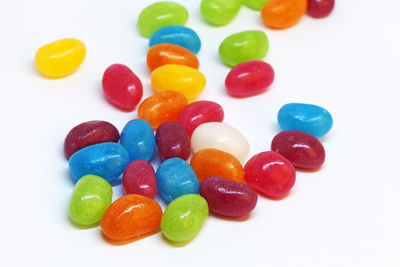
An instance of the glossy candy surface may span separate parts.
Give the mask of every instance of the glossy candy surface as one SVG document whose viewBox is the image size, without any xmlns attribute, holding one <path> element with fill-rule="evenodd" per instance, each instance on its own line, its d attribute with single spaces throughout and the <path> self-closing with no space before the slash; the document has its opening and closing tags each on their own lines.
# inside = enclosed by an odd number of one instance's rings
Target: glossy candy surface
<svg viewBox="0 0 400 267">
<path fill-rule="evenodd" d="M 269 1 L 270 0 L 242 0 L 243 4 L 250 8 L 254 9 L 255 10 L 261 10 L 262 8 L 265 4 L 265 3 Z"/>
<path fill-rule="evenodd" d="M 196 236 L 201 229 L 208 216 L 208 206 L 206 200 L 201 196 L 193 194 L 188 194 L 177 198 L 168 205 L 163 214 L 161 222 L 161 230 L 165 237 L 169 240 L 176 243 L 182 243 L 190 240 Z"/>
<path fill-rule="evenodd" d="M 266 26 L 275 29 L 283 29 L 291 27 L 298 23 L 306 11 L 307 7 L 307 0 L 270 0 L 263 6 L 261 15 L 263 21 Z"/>
<path fill-rule="evenodd" d="M 113 64 L 107 68 L 103 75 L 102 82 L 103 90 L 105 98 L 112 104 L 116 107 L 122 110 L 127 111 L 132 111 L 138 104 L 142 98 L 143 90 L 142 84 L 140 80 L 127 66 L 120 64 Z"/>
<path fill-rule="evenodd" d="M 265 91 L 272 83 L 274 79 L 274 71 L 272 67 L 268 63 L 261 61 L 248 61 L 237 65 L 233 68 L 231 70 L 227 76 L 225 81 L 225 85 L 229 94 L 236 97 L 245 97 L 254 95 L 259 94 Z"/>
<path fill-rule="evenodd" d="M 49 43 L 39 48 L 36 53 L 35 58 L 35 63 L 39 71 L 45 76 L 51 78 L 59 78 L 67 76 L 75 72 L 82 63 L 86 55 L 86 49 L 84 44 L 79 40 L 70 38 L 66 38 Z"/>
<path fill-rule="evenodd" d="M 69 159 L 72 154 L 81 149 L 88 146 L 100 143 L 107 142 L 113 142 L 117 143 L 119 139 L 119 132 L 117 128 L 109 122 L 103 121 L 89 121 L 80 124 L 71 129 L 67 135 L 64 142 L 64 153 L 66 158 Z"/>
<path fill-rule="evenodd" d="M 210 24 L 216 26 L 222 26 L 232 21 L 239 11 L 242 5 L 242 0 L 202 0 L 200 6 L 201 13 L 204 19 Z"/>
<path fill-rule="evenodd" d="M 233 34 L 224 39 L 219 48 L 219 54 L 222 61 L 227 65 L 231 67 L 235 66 L 243 62 L 255 60 L 262 60 L 268 52 L 269 46 L 269 42 L 267 37 L 265 33 L 261 31 L 254 30 L 250 30 Z"/>
<path fill-rule="evenodd" d="M 290 103 L 285 105 L 279 110 L 278 115 L 278 122 L 280 127 L 283 131 L 290 130 L 295 130 L 305 132 L 319 138 L 327 134 L 332 127 L 333 121 L 331 114 L 325 109 L 319 106 L 310 104 L 296 103 Z"/>
<path fill-rule="evenodd" d="M 266 196 L 270 198 L 277 199 L 284 197 L 288 194 L 295 183 L 296 175 L 294 167 L 288 160 L 278 153 L 271 151 L 262 152 L 252 157 L 246 164 L 244 168 L 246 183 L 253 188 L 261 192 Z"/>
<path fill-rule="evenodd" d="M 322 18 L 326 17 L 333 11 L 335 3 L 335 0 L 308 0 L 307 13 L 310 16 L 314 18 Z"/>
<path fill-rule="evenodd" d="M 160 224 L 162 215 L 162 211 L 161 208 L 157 202 L 147 197 L 136 194 L 128 194 L 114 201 L 106 210 L 101 221 L 101 227 L 104 235 L 113 240 L 120 241 L 142 236 L 156 231 Z"/>
<path fill-rule="evenodd" d="M 183 65 L 197 69 L 199 68 L 199 62 L 195 54 L 189 50 L 181 46 L 172 44 L 165 43 L 161 43 L 153 46 L 148 50 L 147 57 L 147 62 L 148 68 L 152 71 L 157 68 L 163 65 L 170 64 Z"/>
<path fill-rule="evenodd" d="M 156 140 L 157 146 L 161 159 L 164 160 L 170 158 L 177 157 L 187 161 L 191 151 L 190 139 L 186 132 L 184 128 L 180 123 L 174 122 L 167 122 L 162 124 L 157 128 L 156 135 Z"/>
<path fill-rule="evenodd" d="M 128 165 L 124 171 L 123 176 L 122 182 L 124 191 L 127 194 L 137 194 L 145 196 L 151 198 L 155 198 L 157 191 L 157 186 L 155 173 L 153 168 L 151 164 L 146 161 L 142 159 L 138 159 L 133 161 Z"/>
</svg>

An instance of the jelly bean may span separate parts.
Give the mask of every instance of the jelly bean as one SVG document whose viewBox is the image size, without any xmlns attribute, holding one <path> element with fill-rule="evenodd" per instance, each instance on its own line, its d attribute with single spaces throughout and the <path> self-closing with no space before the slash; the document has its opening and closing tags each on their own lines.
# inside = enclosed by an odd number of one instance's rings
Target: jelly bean
<svg viewBox="0 0 400 267">
<path fill-rule="evenodd" d="M 154 94 L 143 101 L 140 105 L 138 111 L 138 117 L 147 121 L 152 125 L 153 129 L 157 129 L 160 124 L 171 121 L 176 121 L 178 116 L 183 109 L 187 104 L 187 99 L 181 94 L 177 92 L 169 91 Z"/>
<path fill-rule="evenodd" d="M 170 158 L 177 157 L 182 159 L 187 160 L 190 154 L 191 150 L 190 140 L 183 126 L 176 122 L 167 122 L 160 125 L 157 130 L 156 135 L 156 140 L 159 153 L 162 160 Z"/>
<path fill-rule="evenodd" d="M 145 196 L 134 194 L 128 194 L 114 201 L 106 210 L 101 221 L 101 227 L 105 236 L 113 240 L 121 241 L 139 237 L 155 232 L 160 225 L 162 216 L 162 212 L 161 208 L 157 202 Z"/>
<path fill-rule="evenodd" d="M 111 203 L 112 199 L 112 189 L 109 183 L 101 177 L 89 174 L 82 177 L 75 185 L 69 204 L 69 215 L 72 221 L 78 225 L 87 226 L 93 225 L 100 222 L 104 212 Z"/>
<path fill-rule="evenodd" d="M 176 243 L 181 243 L 189 241 L 196 236 L 201 229 L 208 216 L 208 206 L 206 200 L 201 196 L 193 194 L 188 194 L 177 198 L 168 205 L 163 214 L 161 222 L 161 229 L 164 236 L 169 240 Z"/>
<path fill-rule="evenodd" d="M 270 0 L 242 0 L 243 4 L 252 9 L 257 10 L 261 10 L 262 8 L 265 4 L 265 3 L 269 1 Z"/>
<path fill-rule="evenodd" d="M 122 110 L 127 111 L 133 111 L 140 101 L 142 97 L 143 91 L 142 84 L 140 80 L 127 66 L 120 64 L 113 64 L 107 68 L 103 75 L 102 82 L 103 90 L 105 98 L 112 104 L 116 107 Z"/>
<path fill-rule="evenodd" d="M 328 16 L 333 10 L 335 4 L 335 0 L 308 0 L 307 11 L 308 15 L 314 18 L 323 18 Z"/>
<path fill-rule="evenodd" d="M 175 91 L 183 94 L 189 101 L 195 99 L 203 90 L 206 84 L 206 80 L 203 74 L 196 69 L 187 66 L 172 64 L 168 64 L 160 67 L 153 71 L 151 75 L 151 82 L 153 87 L 157 92 L 170 91 Z"/>
<path fill-rule="evenodd" d="M 121 145 L 125 147 L 128 152 L 130 156 L 130 161 L 138 159 L 143 159 L 147 161 L 153 157 L 155 150 L 156 145 L 154 133 L 152 126 L 146 121 L 141 119 L 136 119 L 128 122 L 121 132 L 120 141 Z"/>
<path fill-rule="evenodd" d="M 35 63 L 39 71 L 45 76 L 52 78 L 59 78 L 67 76 L 75 72 L 82 63 L 86 55 L 86 49 L 84 44 L 80 40 L 69 38 L 58 40 L 40 47 L 36 53 L 35 58 Z"/>
<path fill-rule="evenodd" d="M 185 129 L 189 136 L 191 136 L 194 130 L 201 124 L 208 122 L 222 122 L 224 117 L 224 112 L 221 106 L 215 102 L 209 101 L 198 101 L 190 104 L 185 107 L 179 115 L 177 121 L 183 125 Z"/>
<path fill-rule="evenodd" d="M 107 142 L 113 142 L 117 143 L 119 139 L 119 132 L 115 126 L 108 122 L 104 121 L 89 121 L 84 123 L 83 123 L 76 126 L 69 132 L 65 139 L 64 144 L 64 153 L 66 158 L 69 159 L 72 154 L 81 149 L 88 146 L 100 143 Z"/>
<path fill-rule="evenodd" d="M 225 82 L 226 87 L 229 94 L 236 97 L 245 97 L 254 95 L 259 94 L 265 91 L 272 83 L 274 79 L 274 71 L 272 67 L 267 63 L 262 61 L 250 61 L 239 64 L 232 69 L 227 76 Z"/>
<path fill-rule="evenodd" d="M 124 171 L 122 181 L 124 192 L 127 194 L 137 194 L 145 196 L 151 198 L 155 198 L 157 191 L 157 187 L 155 173 L 153 168 L 151 164 L 146 161 L 142 159 L 138 159 L 133 161 L 128 165 Z"/>
<path fill-rule="evenodd" d="M 278 116 L 278 122 L 281 129 L 285 131 L 288 130 L 296 130 L 300 131 L 305 132 L 319 138 L 327 134 L 332 127 L 333 123 L 333 120 L 331 115 L 328 111 L 321 107 L 316 105 L 297 103 L 292 103 L 284 105 L 279 111 Z"/>
<path fill-rule="evenodd" d="M 204 149 L 194 154 L 191 160 L 190 164 L 195 172 L 200 183 L 205 179 L 211 176 L 220 176 L 225 178 L 236 182 L 243 183 L 244 179 L 244 173 L 243 168 L 240 162 L 232 155 L 226 152 L 220 150 L 214 149 Z"/>
<path fill-rule="evenodd" d="M 191 67 L 197 69 L 199 68 L 199 62 L 195 54 L 189 50 L 181 46 L 167 43 L 163 43 L 152 46 L 149 50 L 147 54 L 147 62 L 148 68 L 152 71 L 157 68 L 163 65 L 170 64 L 183 65 Z"/>
<path fill-rule="evenodd" d="M 201 43 L 200 39 L 196 33 L 191 29 L 183 26 L 175 25 L 166 26 L 155 31 L 151 36 L 149 42 L 149 46 L 151 47 L 157 44 L 164 43 L 169 43 L 181 46 L 189 50 L 195 54 L 197 54 L 201 47 Z"/>
<path fill-rule="evenodd" d="M 262 19 L 266 26 L 275 29 L 283 29 L 291 27 L 298 23 L 304 14 L 307 8 L 307 0 L 269 0 L 264 6 L 261 13 Z"/>
<path fill-rule="evenodd" d="M 179 158 L 170 158 L 161 163 L 159 167 L 156 172 L 156 176 L 158 188 L 158 191 L 163 199 L 169 202 L 178 197 L 185 194 L 198 194 L 199 184 L 195 173 L 189 164 L 185 161 Z"/>
<path fill-rule="evenodd" d="M 243 62 L 255 60 L 262 60 L 268 52 L 269 46 L 269 42 L 267 37 L 265 33 L 261 31 L 252 30 L 248 31 L 245 31 L 233 34 L 224 39 L 219 48 L 219 53 L 220 57 L 225 64 L 232 67 Z"/>
<path fill-rule="evenodd" d="M 318 139 L 311 135 L 304 132 L 298 131 L 284 131 L 275 136 L 271 144 L 271 150 L 276 152 L 282 155 L 286 158 L 296 167 L 307 169 L 316 169 L 320 167 L 323 163 L 325 159 L 325 151 L 323 146 Z"/>
<path fill-rule="evenodd" d="M 249 151 L 249 144 L 245 137 L 237 130 L 231 126 L 224 123 L 218 122 L 209 122 L 199 125 L 195 130 L 192 135 L 191 140 L 191 144 L 194 152 L 196 153 L 201 150 L 209 148 L 213 148 L 227 152 L 231 154 L 241 161 L 242 163 L 247 156 Z"/>
<path fill-rule="evenodd" d="M 242 0 L 202 0 L 200 7 L 201 13 L 203 17 L 206 21 L 212 25 L 218 26 L 222 26 L 227 24 L 233 20 L 238 13 L 240 9 L 242 4 Z"/>
<path fill-rule="evenodd" d="M 137 24 L 142 35 L 146 37 L 150 37 L 156 30 L 165 26 L 172 25 L 184 25 L 187 21 L 189 17 L 189 14 L 185 7 L 177 3 L 168 1 L 162 1 L 150 5 L 143 9 L 139 16 Z"/>
<path fill-rule="evenodd" d="M 129 162 L 129 155 L 125 148 L 121 145 L 115 143 L 107 142 L 86 147 L 78 151 L 71 156 L 69 160 L 69 168 L 72 175 L 78 181 L 83 175 L 90 174 L 97 175 L 109 181 L 113 180 L 120 176 Z"/>
<path fill-rule="evenodd" d="M 210 210 L 219 215 L 231 217 L 240 217 L 249 214 L 255 207 L 257 203 L 258 197 L 257 195 L 249 186 L 226 179 L 222 177 L 215 176 L 205 179 L 200 185 L 200 195 L 206 199 Z"/>
<path fill-rule="evenodd" d="M 270 198 L 277 199 L 281 198 L 287 195 L 295 184 L 296 174 L 294 167 L 288 160 L 278 153 L 271 151 L 266 152 L 262 152 L 252 157 L 246 164 L 244 168 L 246 183 L 255 189 L 261 192 L 266 196 Z"/>
</svg>

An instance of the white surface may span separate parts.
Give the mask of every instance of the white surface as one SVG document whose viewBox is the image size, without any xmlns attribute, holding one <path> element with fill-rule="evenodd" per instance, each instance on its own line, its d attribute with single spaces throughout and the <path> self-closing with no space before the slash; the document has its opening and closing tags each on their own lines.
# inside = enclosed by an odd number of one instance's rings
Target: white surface
<svg viewBox="0 0 400 267">
<path fill-rule="evenodd" d="M 296 101 L 321 105 L 332 113 L 334 120 L 333 130 L 322 140 L 327 152 L 326 164 L 316 173 L 298 172 L 297 182 L 290 196 L 279 202 L 260 197 L 258 205 L 247 222 L 223 220 L 210 216 L 199 235 L 188 245 L 177 248 L 164 241 L 160 233 L 123 246 L 112 245 L 103 240 L 100 227 L 84 230 L 75 228 L 68 220 L 67 207 L 73 185 L 62 153 L 64 137 L 73 126 L 84 121 L 98 119 L 110 121 L 121 130 L 127 121 L 136 117 L 136 113 L 123 113 L 110 106 L 102 96 L 100 80 L 106 67 L 113 63 L 124 63 L 133 69 L 143 81 L 145 98 L 152 93 L 145 61 L 148 40 L 139 35 L 136 24 L 139 12 L 152 1 L 63 1 L 4 1 L 0 13 L 1 37 L 0 49 L 1 87 L 0 93 L 1 127 L 1 219 L 0 224 L 1 266 L 297 266 L 400 266 L 398 253 L 400 232 L 399 228 L 400 178 L 398 169 L 399 151 L 398 135 L 399 111 L 398 106 L 400 47 L 399 31 L 400 19 L 398 13 L 400 6 L 398 1 L 346 0 L 338 1 L 331 17 L 319 21 L 305 16 L 300 24 L 288 30 L 274 31 L 265 28 L 261 23 L 259 13 L 243 7 L 235 21 L 225 27 L 217 28 L 206 25 L 199 14 L 199 1 L 180 1 L 190 10 L 188 25 L 197 31 L 203 43 L 199 56 L 202 71 L 207 78 L 207 86 L 200 98 L 218 101 L 225 110 L 226 122 L 237 128 L 248 138 L 251 148 L 250 155 L 268 149 L 273 136 L 278 132 L 276 117 L 278 110 L 283 104 Z M 263 29 L 270 38 L 270 51 L 265 59 L 276 69 L 276 79 L 269 91 L 262 95 L 246 99 L 234 99 L 225 94 L 223 82 L 229 69 L 222 64 L 217 55 L 218 44 L 229 34 L 248 29 Z M 74 74 L 64 79 L 48 80 L 37 74 L 33 61 L 35 52 L 41 45 L 65 37 L 75 37 L 85 42 L 88 54 L 81 68 Z M 114 199 L 122 195 L 121 186 L 115 186 Z"/>
</svg>

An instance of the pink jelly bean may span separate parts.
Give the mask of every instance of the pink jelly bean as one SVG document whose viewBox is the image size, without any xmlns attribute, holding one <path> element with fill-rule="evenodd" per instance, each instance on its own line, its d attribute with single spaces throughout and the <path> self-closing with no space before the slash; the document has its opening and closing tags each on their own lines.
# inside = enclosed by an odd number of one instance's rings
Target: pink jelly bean
<svg viewBox="0 0 400 267">
<path fill-rule="evenodd" d="M 174 122 L 165 122 L 158 127 L 156 133 L 156 140 L 159 153 L 162 160 L 170 158 L 177 157 L 186 160 L 188 159 L 191 150 L 190 139 L 184 127 L 180 123 Z"/>
<path fill-rule="evenodd" d="M 157 191 L 157 186 L 155 173 L 153 168 L 151 164 L 146 161 L 142 159 L 138 159 L 131 162 L 126 168 L 123 174 L 122 182 L 124 190 L 126 194 L 139 194 L 153 199 L 156 195 Z"/>
</svg>

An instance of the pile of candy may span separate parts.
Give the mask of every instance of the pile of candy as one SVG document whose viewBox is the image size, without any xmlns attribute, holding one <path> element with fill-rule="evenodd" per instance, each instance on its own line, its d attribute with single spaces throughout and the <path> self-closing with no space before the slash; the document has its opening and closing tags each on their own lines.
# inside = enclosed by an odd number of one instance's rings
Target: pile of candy
<svg viewBox="0 0 400 267">
<path fill-rule="evenodd" d="M 125 65 L 113 64 L 105 70 L 102 80 L 104 96 L 113 106 L 125 111 L 133 111 L 138 106 L 138 118 L 128 122 L 120 133 L 116 127 L 106 121 L 91 121 L 80 124 L 73 128 L 65 138 L 64 149 L 71 174 L 77 181 L 70 200 L 69 213 L 72 222 L 82 226 L 95 226 L 101 223 L 101 229 L 108 239 L 120 241 L 144 236 L 155 232 L 161 225 L 161 231 L 168 240 L 178 243 L 189 241 L 199 232 L 210 210 L 216 214 L 229 217 L 240 217 L 248 214 L 255 208 L 258 197 L 256 191 L 267 198 L 283 199 L 295 185 L 296 169 L 319 169 L 325 160 L 325 149 L 317 138 L 324 136 L 332 127 L 332 118 L 328 111 L 316 105 L 293 103 L 284 105 L 278 112 L 278 124 L 283 131 L 273 138 L 270 150 L 256 154 L 244 164 L 249 152 L 249 143 L 239 131 L 223 122 L 224 112 L 220 104 L 210 101 L 194 101 L 207 84 L 204 75 L 198 70 L 199 62 L 196 55 L 201 47 L 200 37 L 193 30 L 184 26 L 190 15 L 184 7 L 173 2 L 159 2 L 149 6 L 142 11 L 138 19 L 138 27 L 143 36 L 150 37 L 147 64 L 151 72 L 151 83 L 156 93 L 141 102 L 143 89 L 140 79 Z M 267 63 L 262 61 L 269 49 L 269 40 L 263 31 L 245 31 L 228 36 L 220 45 L 219 52 L 222 61 L 232 68 L 225 80 L 227 92 L 234 97 L 246 97 L 263 93 L 274 81 L 274 69 Z M 231 22 L 243 4 L 261 11 L 262 20 L 269 27 L 279 29 L 290 27 L 297 23 L 306 11 L 313 17 L 325 17 L 333 10 L 334 0 L 202 0 L 200 7 L 204 20 L 213 25 L 220 26 Z M 81 41 L 73 39 L 63 39 L 43 46 L 38 50 L 35 59 L 38 69 L 47 77 L 57 78 L 69 75 L 77 69 L 85 58 L 86 49 Z M 110 183 L 121 176 L 125 195 L 112 203 L 113 191 Z M 155 171 L 149 162 L 157 150 L 162 162 Z M 157 192 L 168 205 L 164 212 L 154 198 Z M 194 154 L 188 163 L 192 149 Z"/>
</svg>

